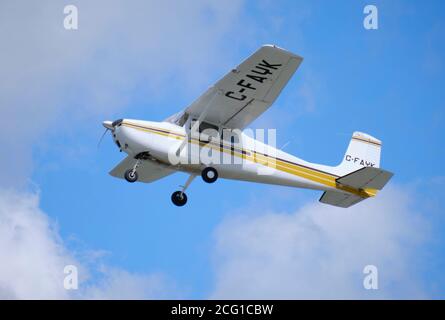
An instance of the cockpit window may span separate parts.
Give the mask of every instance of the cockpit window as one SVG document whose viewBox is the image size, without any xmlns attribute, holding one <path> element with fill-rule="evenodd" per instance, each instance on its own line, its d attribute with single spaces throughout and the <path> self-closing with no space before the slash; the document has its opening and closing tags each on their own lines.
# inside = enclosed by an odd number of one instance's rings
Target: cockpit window
<svg viewBox="0 0 445 320">
<path fill-rule="evenodd" d="M 201 133 L 208 129 L 211 129 L 217 132 L 218 134 L 219 128 L 219 127 L 210 123 L 206 122 L 201 122 L 199 126 L 199 132 Z M 191 128 L 192 128 L 197 120 L 192 120 L 190 126 L 191 124 Z"/>
</svg>

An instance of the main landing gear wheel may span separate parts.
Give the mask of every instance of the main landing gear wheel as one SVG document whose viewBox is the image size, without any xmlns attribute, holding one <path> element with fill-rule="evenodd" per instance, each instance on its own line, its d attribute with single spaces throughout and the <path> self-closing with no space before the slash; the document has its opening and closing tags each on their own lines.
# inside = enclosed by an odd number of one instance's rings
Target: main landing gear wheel
<svg viewBox="0 0 445 320">
<path fill-rule="evenodd" d="M 204 169 L 201 174 L 203 180 L 207 183 L 211 183 L 215 182 L 218 178 L 218 175 L 217 170 L 211 167 L 208 167 Z"/>
<path fill-rule="evenodd" d="M 185 193 L 180 191 L 177 191 L 172 194 L 171 199 L 174 205 L 175 204 L 177 206 L 183 206 L 185 205 L 187 201 L 187 197 Z"/>
<path fill-rule="evenodd" d="M 125 172 L 124 176 L 127 181 L 131 183 L 137 182 L 138 176 L 137 172 L 133 169 L 129 169 Z"/>
</svg>

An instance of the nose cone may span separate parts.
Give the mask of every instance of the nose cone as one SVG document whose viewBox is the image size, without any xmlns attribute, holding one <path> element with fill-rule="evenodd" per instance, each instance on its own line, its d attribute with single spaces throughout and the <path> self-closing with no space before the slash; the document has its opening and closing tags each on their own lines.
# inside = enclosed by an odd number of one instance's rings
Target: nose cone
<svg viewBox="0 0 445 320">
<path fill-rule="evenodd" d="M 112 130 L 113 128 L 112 122 L 110 121 L 103 121 L 103 126 L 108 129 Z"/>
</svg>

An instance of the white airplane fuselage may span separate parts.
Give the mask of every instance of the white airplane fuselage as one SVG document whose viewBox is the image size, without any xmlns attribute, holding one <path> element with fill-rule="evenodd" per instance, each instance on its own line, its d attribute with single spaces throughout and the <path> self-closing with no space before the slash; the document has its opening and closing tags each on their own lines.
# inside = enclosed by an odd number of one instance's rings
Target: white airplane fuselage
<svg viewBox="0 0 445 320">
<path fill-rule="evenodd" d="M 179 149 L 186 136 L 186 128 L 167 122 L 156 122 L 124 119 L 113 131 L 113 139 L 120 149 L 131 156 L 146 152 L 156 161 L 176 170 L 198 175 L 205 167 L 209 166 L 216 169 L 219 177 L 223 178 L 320 190 L 338 190 L 339 187 L 335 181 L 340 175 L 338 167 L 327 166 L 310 163 L 254 139 L 242 133 L 240 141 L 235 146 L 221 139 L 215 142 L 208 144 L 192 138 L 182 150 L 172 164 L 172 154 Z M 197 161 L 191 163 L 189 148 L 196 154 L 204 155 L 209 154 L 211 149 L 212 159 L 222 159 L 227 161 L 218 161 L 210 163 L 203 163 L 202 157 Z M 342 189 L 342 191 L 350 192 L 352 190 Z M 179 158 L 180 163 L 176 163 Z"/>
<path fill-rule="evenodd" d="M 267 130 L 267 144 L 264 143 L 265 131 L 237 130 L 246 128 L 272 105 L 302 62 L 303 57 L 273 45 L 263 45 L 240 64 L 233 68 L 184 109 L 159 122 L 125 119 L 103 122 L 103 126 L 112 132 L 113 138 L 120 150 L 128 154 L 127 158 L 121 160 L 109 173 L 113 177 L 124 179 L 130 183 L 139 182 L 150 183 L 181 170 L 190 174 L 181 189 L 173 192 L 170 198 L 175 206 L 184 206 L 187 201 L 186 189 L 199 174 L 205 183 L 213 183 L 221 178 L 320 190 L 324 191 L 319 200 L 320 202 L 338 207 L 347 208 L 377 194 L 391 178 L 393 174 L 380 168 L 381 149 L 382 141 L 368 134 L 357 131 L 353 133 L 340 165 L 330 166 L 310 163 L 275 148 L 274 132 Z"/>
</svg>

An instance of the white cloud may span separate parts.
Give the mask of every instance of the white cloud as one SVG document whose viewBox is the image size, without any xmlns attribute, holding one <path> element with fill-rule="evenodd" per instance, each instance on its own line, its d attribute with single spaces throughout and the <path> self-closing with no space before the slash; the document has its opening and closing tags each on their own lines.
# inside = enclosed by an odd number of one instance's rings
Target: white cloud
<svg viewBox="0 0 445 320">
<path fill-rule="evenodd" d="M 212 298 L 354 298 L 413 298 L 424 297 L 424 293 L 417 270 L 422 260 L 419 247 L 426 239 L 429 227 L 421 215 L 413 206 L 413 195 L 402 188 L 389 186 L 374 199 L 370 199 L 346 210 L 320 204 L 308 205 L 291 214 L 285 213 L 265 213 L 253 212 L 243 215 L 229 216 L 216 231 L 215 258 L 216 282 Z M 375 291 L 365 290 L 362 285 L 364 277 L 363 268 L 367 265 L 376 265 L 379 271 L 379 289 Z"/>
<path fill-rule="evenodd" d="M 229 216 L 217 229 L 214 262 L 216 270 L 215 286 L 211 298 L 425 298 L 418 271 L 422 261 L 421 246 L 427 238 L 429 226 L 413 205 L 413 194 L 405 189 L 390 186 L 377 197 L 346 210 L 315 204 L 308 205 L 291 214 L 285 213 L 252 213 Z M 20 193 L 8 190 L 0 190 L 0 288 L 0 298 L 5 299 L 110 299 L 177 298 L 181 295 L 173 282 L 164 275 L 159 273 L 143 274 L 134 273 L 102 264 L 101 259 L 89 253 L 85 259 L 67 249 L 58 232 L 57 227 L 39 207 L 39 195 L 35 193 Z M 63 269 L 66 264 L 75 264 L 79 269 L 79 291 L 68 291 L 63 288 Z M 362 287 L 364 266 L 371 264 L 377 266 L 379 271 L 379 291 L 367 291 Z"/>
<path fill-rule="evenodd" d="M 146 96 L 146 104 L 153 103 L 161 96 L 189 92 L 208 84 L 208 76 L 215 69 L 228 70 L 226 53 L 232 49 L 223 39 L 227 33 L 234 30 L 238 24 L 242 1 L 231 1 L 229 6 L 211 0 L 185 1 L 136 1 L 110 0 L 98 1 L 78 0 L 70 1 L 79 9 L 79 30 L 70 32 L 63 28 L 63 7 L 68 3 L 54 0 L 33 2 L 25 1 L 0 1 L 0 37 L 2 44 L 0 64 L 0 114 L 2 121 L 2 133 L 0 143 L 5 151 L 0 158 L 0 283 L 0 298 L 108 298 L 123 297 L 142 298 L 165 297 L 169 285 L 164 276 L 156 274 L 136 274 L 110 267 L 104 267 L 99 271 L 101 280 L 77 292 L 68 294 L 61 286 L 63 282 L 63 267 L 67 264 L 79 265 L 84 275 L 90 271 L 64 245 L 51 219 L 39 209 L 39 195 L 32 192 L 4 191 L 11 188 L 27 187 L 33 170 L 32 150 L 49 129 L 60 136 L 78 129 L 83 123 L 97 122 L 99 117 L 109 117 L 129 104 L 134 95 Z M 243 33 L 241 27 L 237 34 Z"/>
<path fill-rule="evenodd" d="M 137 274 L 100 264 L 100 260 L 94 261 L 81 261 L 67 249 L 59 235 L 56 224 L 50 220 L 46 214 L 39 209 L 39 195 L 34 193 L 19 193 L 12 191 L 0 190 L 0 299 L 130 299 L 144 299 L 176 297 L 173 284 L 163 274 Z M 65 276 L 63 268 L 67 265 L 74 265 L 78 268 L 79 278 L 79 290 L 66 290 L 63 285 Z M 98 269 L 99 277 L 90 280 L 90 274 Z"/>
<path fill-rule="evenodd" d="M 171 299 L 180 297 L 178 289 L 165 275 L 156 273 L 152 274 L 143 274 L 131 273 L 125 270 L 116 268 L 104 267 L 102 270 L 102 278 L 96 285 L 88 286 L 81 293 L 80 297 L 84 299 Z"/>
<path fill-rule="evenodd" d="M 67 298 L 67 293 L 63 287 L 63 269 L 65 265 L 72 264 L 74 259 L 67 253 L 56 230 L 56 227 L 39 208 L 39 196 L 35 194 L 18 194 L 12 191 L 1 190 L 0 195 L 0 262 L 0 298 Z"/>
<path fill-rule="evenodd" d="M 242 1 L 231 1 L 230 5 L 221 5 L 217 2 L 205 0 L 191 1 L 131 1 L 115 0 L 99 1 L 77 0 L 69 2 L 77 6 L 79 14 L 79 30 L 69 32 L 63 28 L 63 9 L 66 3 L 57 0 L 36 2 L 22 1 L 1 1 L 0 6 L 0 38 L 2 42 L 2 53 L 0 61 L 0 111 L 3 133 L 0 137 L 0 144 L 9 151 L 0 158 L 0 186 L 25 185 L 32 170 L 31 150 L 49 128 L 60 135 L 68 130 L 75 131 L 82 123 L 94 121 L 100 126 L 99 117 L 112 117 L 116 111 L 125 108 L 135 96 L 146 98 L 147 107 L 165 116 L 163 112 L 156 109 L 156 98 L 181 92 L 186 93 L 195 88 L 205 89 L 208 84 L 208 76 L 216 68 L 226 70 L 219 65 L 227 63 L 226 53 L 230 48 L 223 40 L 225 35 L 236 27 Z M 177 106 L 177 110 L 186 106 Z"/>
</svg>

